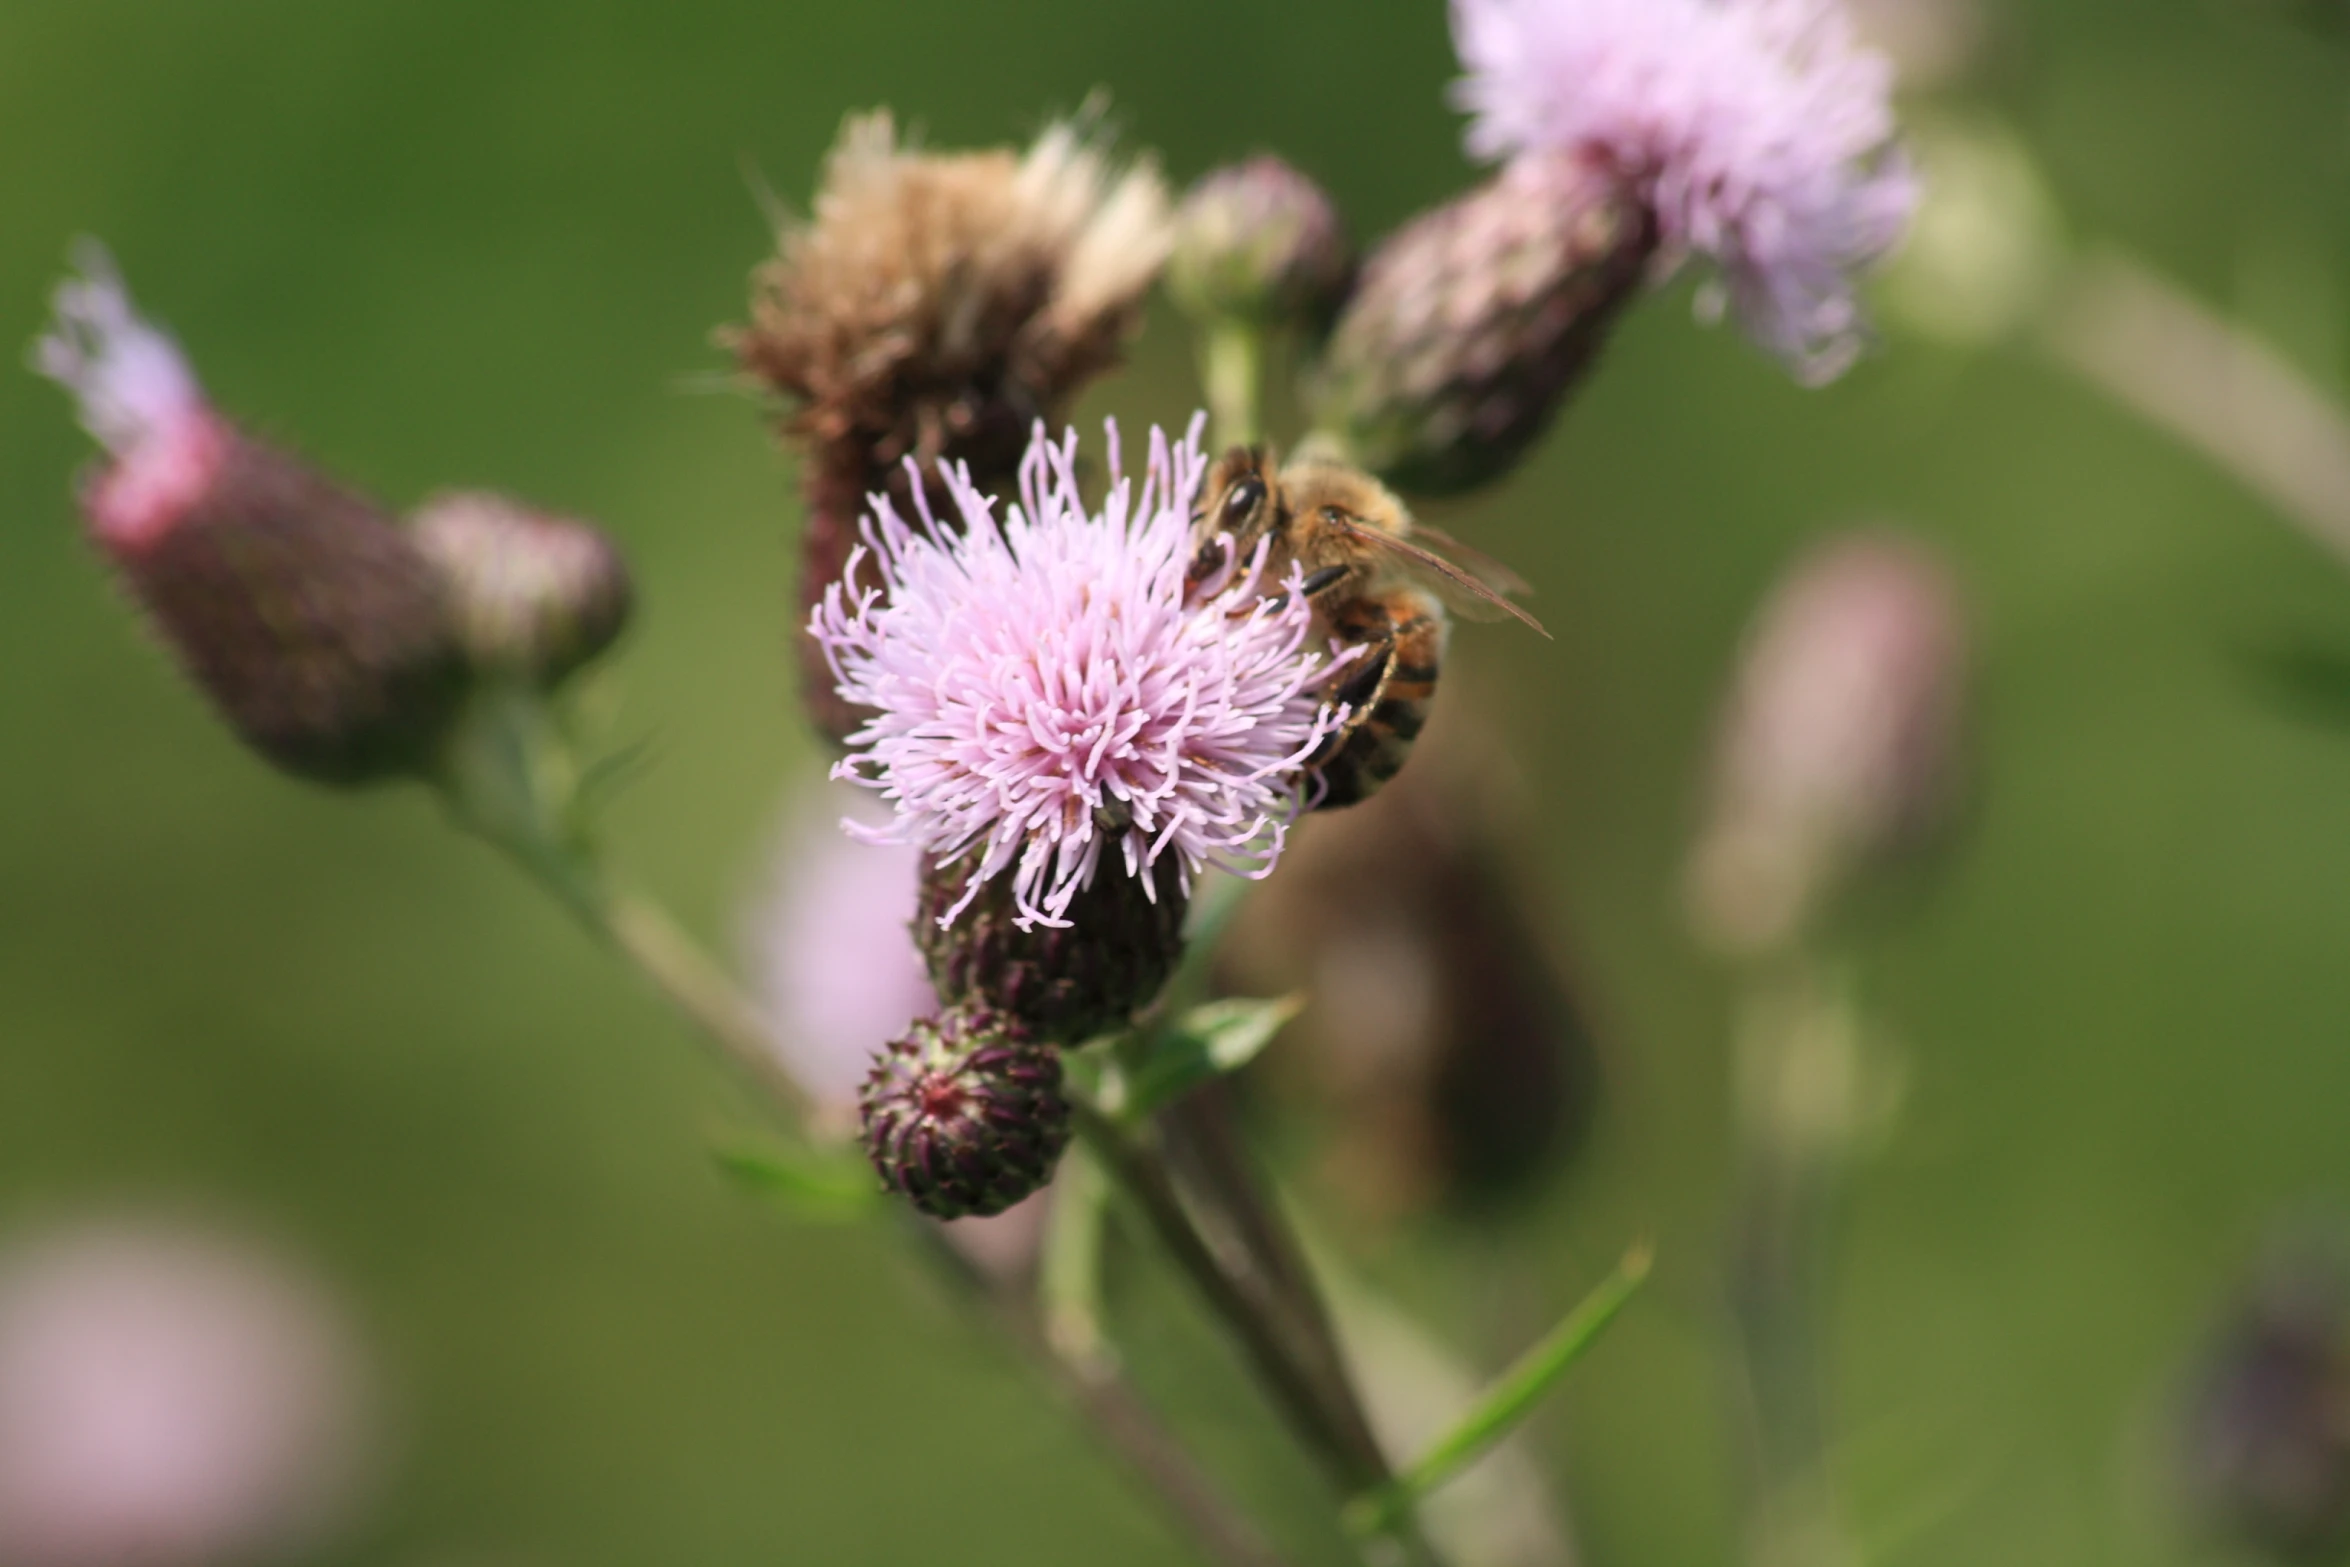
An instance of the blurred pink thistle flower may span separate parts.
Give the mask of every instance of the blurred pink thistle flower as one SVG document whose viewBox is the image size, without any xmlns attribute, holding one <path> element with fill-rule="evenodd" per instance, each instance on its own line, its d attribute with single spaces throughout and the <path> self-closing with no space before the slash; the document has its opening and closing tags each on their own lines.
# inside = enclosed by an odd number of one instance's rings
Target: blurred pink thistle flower
<svg viewBox="0 0 2350 1567">
<path fill-rule="evenodd" d="M 1694 252 L 1710 258 L 1748 330 L 1810 383 L 1834 379 L 1856 356 L 1864 329 L 1851 275 L 1898 244 L 1916 204 L 1917 183 L 1896 142 L 1890 62 L 1858 44 L 1834 0 L 1452 0 L 1455 42 L 1467 71 L 1454 96 L 1475 117 L 1467 135 L 1471 153 L 1495 160 L 1548 149 L 1576 151 L 1618 171 L 1650 204 L 1669 260 Z"/>
<path fill-rule="evenodd" d="M 0 1267 L 0 1560 L 12 1567 L 187 1567 L 275 1558 L 314 1539 L 348 1501 L 363 1449 L 364 1376 L 339 1314 L 300 1276 L 244 1245 L 174 1228 L 127 1225 L 79 1229 L 13 1248 Z"/>
<path fill-rule="evenodd" d="M 1010 872 L 1018 924 L 1058 926 L 1114 845 L 1121 873 L 1155 885 L 1147 871 L 1173 855 L 1181 887 L 1210 863 L 1257 875 L 1269 871 L 1300 800 L 1300 767 L 1338 720 L 1323 694 L 1334 659 L 1310 643 L 1311 612 L 1293 575 L 1286 595 L 1261 590 L 1262 560 L 1230 561 L 1206 583 L 1191 583 L 1190 503 L 1204 469 L 1197 420 L 1179 445 L 1154 428 L 1142 484 L 1120 471 L 1115 425 L 1109 428 L 1108 492 L 1096 512 L 1080 496 L 1074 431 L 1055 443 L 1039 425 L 1019 470 L 1019 499 L 1002 520 L 963 470 L 941 470 L 959 517 L 942 525 L 914 486 L 920 526 L 910 526 L 879 496 L 863 533 L 886 586 L 864 588 L 854 564 L 811 615 L 845 701 L 874 712 L 834 772 L 878 790 L 896 812 L 883 828 L 843 827 L 869 842 L 914 844 L 940 865 L 976 848 L 979 862 L 942 923 L 951 923 L 992 876 Z"/>
<path fill-rule="evenodd" d="M 748 940 L 760 990 L 774 1024 L 776 1055 L 808 1093 L 846 1126 L 852 1125 L 858 1091 L 882 1045 L 938 1006 L 910 929 L 917 907 L 920 856 L 909 844 L 877 848 L 850 841 L 837 828 L 844 809 L 861 820 L 880 814 L 864 794 L 831 784 L 818 802 L 795 802 L 781 836 L 768 886 L 750 913 Z"/>
</svg>

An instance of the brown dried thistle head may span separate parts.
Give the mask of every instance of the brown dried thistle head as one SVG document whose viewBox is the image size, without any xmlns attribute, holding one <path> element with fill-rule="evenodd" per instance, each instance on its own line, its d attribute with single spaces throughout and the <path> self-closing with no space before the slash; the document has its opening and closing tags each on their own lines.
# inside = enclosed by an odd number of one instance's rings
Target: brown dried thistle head
<svg viewBox="0 0 2350 1567">
<path fill-rule="evenodd" d="M 1114 363 L 1167 250 L 1170 208 L 1160 176 L 1147 161 L 1121 169 L 1085 130 L 1065 122 L 1050 126 L 1027 152 L 927 153 L 902 145 L 888 112 L 850 118 L 826 164 L 811 220 L 782 234 L 778 254 L 756 274 L 751 324 L 729 338 L 744 368 L 795 406 L 786 429 L 820 447 L 853 441 L 874 470 L 947 456 L 1008 474 L 1036 417 L 1053 415 L 1083 382 Z"/>
<path fill-rule="evenodd" d="M 724 339 L 745 370 L 791 405 L 783 430 L 807 445 L 804 476 L 809 512 L 803 547 L 802 608 L 842 573 L 868 493 L 884 489 L 910 502 L 905 460 L 914 459 L 929 486 L 939 460 L 966 463 L 982 489 L 1009 482 L 1036 420 L 1059 421 L 1077 390 L 1117 361 L 1170 245 L 1170 202 L 1161 177 L 1148 160 L 1121 166 L 1081 123 L 1054 123 L 1027 149 L 934 154 L 905 146 L 886 110 L 850 118 L 826 163 L 811 218 L 780 235 L 778 254 L 755 275 L 751 323 Z M 802 641 L 805 693 L 818 724 L 838 737 L 853 726 L 813 645 Z"/>
</svg>

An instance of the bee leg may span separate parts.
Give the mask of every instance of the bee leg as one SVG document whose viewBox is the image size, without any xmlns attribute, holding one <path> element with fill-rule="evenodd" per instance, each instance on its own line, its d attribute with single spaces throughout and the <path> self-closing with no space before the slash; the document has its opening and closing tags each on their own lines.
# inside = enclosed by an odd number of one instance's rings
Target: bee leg
<svg viewBox="0 0 2350 1567">
<path fill-rule="evenodd" d="M 1326 592 L 1349 576 L 1352 568 L 1345 565 L 1332 565 L 1320 569 L 1306 576 L 1300 584 L 1301 595 L 1309 599 Z M 1276 609 L 1285 606 L 1288 601 L 1288 594 L 1286 590 L 1270 596 L 1270 602 Z"/>
<path fill-rule="evenodd" d="M 1392 635 L 1374 643 L 1362 644 L 1365 653 L 1331 690 L 1330 700 L 1349 709 L 1344 720 L 1325 738 L 1305 764 L 1309 770 L 1322 767 L 1344 749 L 1359 728 L 1377 708 L 1397 660 L 1397 645 Z"/>
</svg>

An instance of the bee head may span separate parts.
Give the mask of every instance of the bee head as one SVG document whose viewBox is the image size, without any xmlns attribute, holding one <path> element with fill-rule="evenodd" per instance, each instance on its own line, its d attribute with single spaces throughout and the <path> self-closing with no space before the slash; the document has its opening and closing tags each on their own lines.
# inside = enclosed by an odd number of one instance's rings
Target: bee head
<svg viewBox="0 0 2350 1567">
<path fill-rule="evenodd" d="M 1281 520 L 1271 456 L 1263 446 L 1236 446 L 1227 451 L 1210 470 L 1202 487 L 1200 504 L 1193 514 L 1193 541 L 1196 552 L 1190 576 L 1196 581 L 1214 573 L 1228 560 L 1246 558 Z"/>
</svg>

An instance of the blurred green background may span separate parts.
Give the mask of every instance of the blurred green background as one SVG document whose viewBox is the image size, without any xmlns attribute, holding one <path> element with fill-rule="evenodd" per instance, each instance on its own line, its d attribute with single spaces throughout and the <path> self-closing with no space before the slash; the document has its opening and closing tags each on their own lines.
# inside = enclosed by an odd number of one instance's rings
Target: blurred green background
<svg viewBox="0 0 2350 1567">
<path fill-rule="evenodd" d="M 1712 1256 L 1725 1213 L 1724 994 L 1682 935 L 1676 885 L 1717 693 L 1746 611 L 1795 545 L 1833 524 L 1903 518 L 1947 548 L 1973 596 L 1981 643 L 1981 788 L 1972 837 L 1932 901 L 1892 943 L 1877 991 L 1911 1052 L 1901 1133 L 1858 1180 L 1838 1294 L 1840 1399 L 1862 1532 L 1889 1562 L 2082 1564 L 2181 1560 L 2148 1446 L 2177 1374 L 2276 1216 L 2350 1206 L 2350 741 L 2281 713 L 2242 674 L 2244 650 L 2299 640 L 2350 648 L 2350 579 L 2236 485 L 2026 351 L 1967 352 L 1902 336 L 1829 392 L 1802 392 L 1732 332 L 1694 327 L 1683 287 L 1641 307 L 1562 431 L 1458 529 L 1535 580 L 1555 641 L 1472 633 L 1458 656 L 1509 719 L 1546 828 L 1528 845 L 1603 1027 L 1608 1094 L 1590 1153 L 1537 1205 L 1474 1232 L 1410 1232 L 1369 1262 L 1494 1366 L 1640 1232 L 1658 1240 L 1661 1277 L 1539 1428 L 1595 1564 L 1711 1562 L 1730 1553 L 1733 1470 Z M 370 1521 L 339 1559 L 362 1563 L 1179 1562 L 1183 1548 L 1083 1436 L 925 1285 L 888 1231 L 779 1221 L 722 1184 L 706 1149 L 741 1114 L 658 1004 L 413 790 L 340 799 L 277 779 L 238 750 L 166 671 L 78 538 L 68 482 L 87 449 L 54 387 L 0 376 L 0 1222 L 165 1197 L 250 1216 L 302 1246 L 353 1298 L 389 1369 L 398 1439 Z M 798 200 L 845 109 L 887 102 L 943 145 L 1018 140 L 1098 86 L 1177 178 L 1264 146 L 1318 174 L 1369 234 L 1464 185 L 1438 0 L 910 3 L 11 0 L 0 11 L 0 340 L 29 340 L 73 235 L 101 234 L 225 405 L 392 499 L 481 482 L 605 521 L 634 555 L 646 612 L 617 666 L 618 730 L 658 759 L 613 818 L 626 863 L 724 944 L 782 798 L 817 772 L 795 729 L 785 652 L 792 476 L 746 400 L 698 391 L 766 240 L 747 170 Z M 2010 0 L 1960 97 L 1993 105 L 2029 138 L 2076 233 L 2126 244 L 2250 322 L 2329 388 L 2350 371 L 2350 51 L 2249 0 Z M 1164 317 L 1094 409 L 1175 418 L 1191 399 L 1186 347 Z M 1235 1386 L 1208 1400 L 1234 1453 L 1265 1419 Z"/>
</svg>

